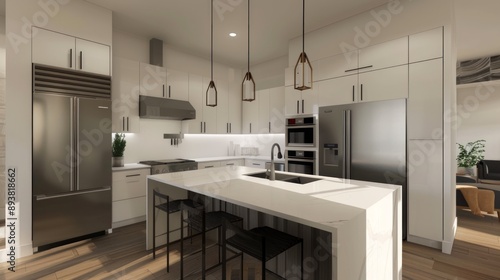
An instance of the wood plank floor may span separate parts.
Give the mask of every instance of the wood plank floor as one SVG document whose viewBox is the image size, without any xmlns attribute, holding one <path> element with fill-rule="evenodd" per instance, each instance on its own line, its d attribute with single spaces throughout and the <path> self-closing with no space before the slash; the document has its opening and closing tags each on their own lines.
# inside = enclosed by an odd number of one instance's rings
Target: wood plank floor
<svg viewBox="0 0 500 280">
<path fill-rule="evenodd" d="M 17 260 L 17 272 L 9 272 L 7 264 L 0 264 L 0 279 L 79 279 L 179 279 L 179 254 L 176 246 L 172 246 L 170 256 L 171 262 L 170 273 L 166 273 L 165 249 L 159 249 L 157 259 L 153 260 L 151 251 L 145 251 L 145 223 L 140 223 L 114 230 L 113 234 L 78 242 L 55 248 L 26 257 Z M 500 279 L 500 224 L 496 216 L 477 217 L 464 210 L 457 211 L 458 221 L 458 228 L 453 250 L 451 255 L 442 254 L 441 251 L 405 242 L 403 248 L 403 279 Z M 251 275 L 250 279 L 260 279 L 260 272 L 257 264 L 245 258 L 245 271 L 249 271 Z M 186 262 L 187 270 L 199 267 L 199 257 L 193 257 Z M 238 275 L 239 261 L 234 259 L 232 266 L 232 273 L 228 272 L 228 279 L 233 279 L 232 275 Z M 216 248 L 209 254 L 209 261 L 216 262 L 217 257 Z M 220 270 L 215 269 L 209 279 L 220 279 Z M 199 274 L 192 274 L 188 279 L 200 279 Z M 188 246 L 195 247 L 196 243 Z"/>
</svg>

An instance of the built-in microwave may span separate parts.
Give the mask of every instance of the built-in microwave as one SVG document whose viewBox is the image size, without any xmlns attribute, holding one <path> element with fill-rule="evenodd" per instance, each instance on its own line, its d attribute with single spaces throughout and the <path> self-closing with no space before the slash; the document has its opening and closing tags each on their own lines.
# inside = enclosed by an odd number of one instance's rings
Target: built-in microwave
<svg viewBox="0 0 500 280">
<path fill-rule="evenodd" d="M 286 118 L 286 147 L 316 147 L 316 116 L 302 116 L 300 117 Z"/>
</svg>

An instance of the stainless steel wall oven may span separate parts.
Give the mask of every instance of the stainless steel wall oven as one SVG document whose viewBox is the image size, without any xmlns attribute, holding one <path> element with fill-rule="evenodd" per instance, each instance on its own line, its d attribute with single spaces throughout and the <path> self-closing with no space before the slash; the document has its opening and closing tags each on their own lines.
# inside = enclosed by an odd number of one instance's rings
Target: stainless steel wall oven
<svg viewBox="0 0 500 280">
<path fill-rule="evenodd" d="M 286 147 L 316 147 L 316 120 L 315 116 L 308 116 L 306 117 L 301 117 L 287 118 L 286 123 Z"/>
</svg>

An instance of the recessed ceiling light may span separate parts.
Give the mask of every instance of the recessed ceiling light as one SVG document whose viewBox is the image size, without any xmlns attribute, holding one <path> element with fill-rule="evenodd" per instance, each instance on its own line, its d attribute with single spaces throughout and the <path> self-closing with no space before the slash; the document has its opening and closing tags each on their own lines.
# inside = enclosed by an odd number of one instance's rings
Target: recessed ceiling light
<svg viewBox="0 0 500 280">
<path fill-rule="evenodd" d="M 228 36 L 232 37 L 236 37 L 238 35 L 236 33 L 232 32 L 228 34 L 230 35 Z"/>
</svg>

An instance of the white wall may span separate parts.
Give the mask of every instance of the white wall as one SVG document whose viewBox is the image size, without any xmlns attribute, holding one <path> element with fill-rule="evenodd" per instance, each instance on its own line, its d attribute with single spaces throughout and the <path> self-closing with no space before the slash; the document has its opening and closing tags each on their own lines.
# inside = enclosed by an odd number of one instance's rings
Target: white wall
<svg viewBox="0 0 500 280">
<path fill-rule="evenodd" d="M 485 159 L 500 160 L 500 116 L 499 112 L 500 104 L 500 85 L 492 86 L 483 86 L 480 85 L 468 88 L 462 88 L 457 91 L 457 142 L 463 144 L 481 139 L 486 140 L 485 155 Z"/>
<path fill-rule="evenodd" d="M 6 103 L 10 105 L 6 107 L 6 167 L 16 167 L 18 177 L 16 202 L 18 222 L 16 230 L 16 258 L 32 254 L 31 215 L 32 211 L 31 166 L 32 149 L 31 142 L 32 125 L 31 116 L 32 97 L 31 92 L 31 28 L 32 24 L 105 44 L 112 45 L 112 15 L 110 11 L 81 0 L 67 0 L 47 1 L 27 0 L 23 1 L 13 0 L 6 0 L 6 32 L 7 36 L 6 61 L 7 76 L 6 95 Z M 0 259 L 4 259 L 7 254 L 1 254 Z"/>
</svg>

